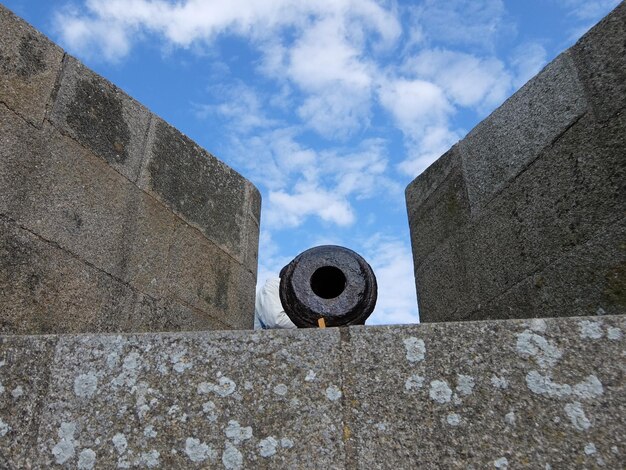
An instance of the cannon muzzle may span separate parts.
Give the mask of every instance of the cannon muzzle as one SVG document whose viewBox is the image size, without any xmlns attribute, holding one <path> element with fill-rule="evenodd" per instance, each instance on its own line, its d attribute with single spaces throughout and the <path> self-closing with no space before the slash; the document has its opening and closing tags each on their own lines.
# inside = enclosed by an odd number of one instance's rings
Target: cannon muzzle
<svg viewBox="0 0 626 470">
<path fill-rule="evenodd" d="M 363 325 L 374 309 L 377 298 L 377 284 L 375 276 L 369 264 L 357 253 L 344 247 L 329 245 L 325 245 L 312 248 L 301 253 L 282 269 L 279 293 L 281 302 L 286 313 L 294 324 L 300 328 L 317 327 L 319 318 L 323 318 L 327 326 Z"/>
</svg>

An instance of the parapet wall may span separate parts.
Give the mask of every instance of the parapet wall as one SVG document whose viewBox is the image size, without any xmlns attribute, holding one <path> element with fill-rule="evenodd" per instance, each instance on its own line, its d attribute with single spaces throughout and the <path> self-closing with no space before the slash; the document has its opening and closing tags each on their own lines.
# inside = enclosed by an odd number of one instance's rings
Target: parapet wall
<svg viewBox="0 0 626 470">
<path fill-rule="evenodd" d="M 59 333 L 252 328 L 256 277 L 260 206 L 260 195 L 252 184 L 100 76 L 94 73 L 0 5 L 0 294 L 0 333 Z"/>
<path fill-rule="evenodd" d="M 623 468 L 625 445 L 624 315 L 597 319 L 574 318 L 431 324 L 408 326 L 125 335 L 0 336 L 0 468 L 302 468 L 329 469 L 481 468 L 519 469 Z"/>
<path fill-rule="evenodd" d="M 433 321 L 608 314 L 620 314 L 626 311 L 626 68 L 626 4 L 622 3 L 569 50 L 559 56 L 408 186 L 406 193 L 421 321 Z"/>
</svg>

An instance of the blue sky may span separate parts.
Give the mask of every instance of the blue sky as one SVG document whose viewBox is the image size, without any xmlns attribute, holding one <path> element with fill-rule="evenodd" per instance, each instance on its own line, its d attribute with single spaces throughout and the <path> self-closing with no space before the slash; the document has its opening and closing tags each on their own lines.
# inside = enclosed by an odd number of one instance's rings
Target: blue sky
<svg viewBox="0 0 626 470">
<path fill-rule="evenodd" d="M 429 0 L 422 1 L 314 0 L 83 0 L 0 0 L 67 50 L 251 180 L 263 195 L 259 274 L 259 283 L 274 275 L 299 252 L 319 244 L 340 244 L 361 253 L 374 269 L 379 283 L 379 303 L 368 323 L 410 323 L 418 319 L 404 191 L 407 184 L 550 61 L 619 3 L 615 0 Z"/>
</svg>

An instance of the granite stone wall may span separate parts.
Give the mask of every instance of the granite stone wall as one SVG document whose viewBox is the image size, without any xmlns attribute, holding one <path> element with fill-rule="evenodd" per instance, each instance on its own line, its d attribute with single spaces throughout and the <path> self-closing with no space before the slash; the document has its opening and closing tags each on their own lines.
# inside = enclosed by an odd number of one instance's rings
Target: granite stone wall
<svg viewBox="0 0 626 470">
<path fill-rule="evenodd" d="M 626 313 L 626 76 L 626 4 L 622 2 L 618 7 L 570 48 L 560 55 L 409 185 L 406 190 L 420 317 L 423 322 L 438 321 L 609 314 Z"/>
<path fill-rule="evenodd" d="M 466 468 L 535 469 L 622 468 L 626 454 L 626 391 L 624 351 L 626 316 L 617 316 L 427 324 L 408 326 L 148 334 L 0 336 L 0 468 L 282 468 L 345 469 Z"/>
<path fill-rule="evenodd" d="M 622 468 L 626 452 L 625 316 L 608 313 L 624 313 L 625 234 L 624 213 L 624 32 L 625 4 L 548 67 L 412 184 L 407 191 L 422 320 L 555 316 L 603 313 L 602 317 L 545 318 L 437 323 L 403 326 L 285 330 L 180 332 L 186 330 L 250 328 L 252 323 L 260 199 L 255 187 L 111 84 L 94 74 L 0 6 L 0 265 L 0 468 L 347 468 Z"/>
<path fill-rule="evenodd" d="M 0 218 L 0 333 L 46 333 L 175 331 L 206 329 L 252 328 L 256 277 L 260 206 L 260 194 L 251 183 L 106 80 L 91 71 L 0 5 Z"/>
</svg>

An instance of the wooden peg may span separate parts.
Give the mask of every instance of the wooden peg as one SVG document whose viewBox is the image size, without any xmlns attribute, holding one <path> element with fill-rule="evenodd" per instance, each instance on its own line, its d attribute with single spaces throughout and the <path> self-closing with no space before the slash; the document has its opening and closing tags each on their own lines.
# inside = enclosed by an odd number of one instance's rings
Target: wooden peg
<svg viewBox="0 0 626 470">
<path fill-rule="evenodd" d="M 325 321 L 323 317 L 322 317 L 318 319 L 318 324 L 319 328 L 326 328 L 326 326 Z"/>
</svg>

